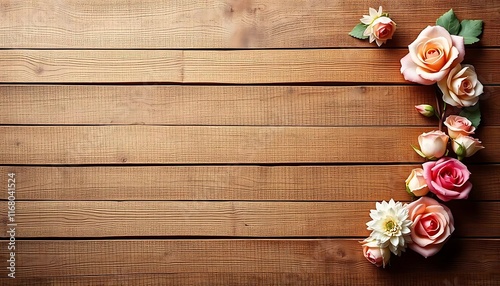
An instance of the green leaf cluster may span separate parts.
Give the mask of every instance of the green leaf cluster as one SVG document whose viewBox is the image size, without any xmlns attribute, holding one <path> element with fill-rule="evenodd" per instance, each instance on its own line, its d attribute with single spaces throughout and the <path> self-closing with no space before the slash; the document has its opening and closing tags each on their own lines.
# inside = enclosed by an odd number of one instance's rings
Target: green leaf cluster
<svg viewBox="0 0 500 286">
<path fill-rule="evenodd" d="M 452 8 L 450 10 L 437 19 L 436 24 L 440 26 L 445 28 L 451 35 L 455 35 L 462 36 L 465 44 L 472 44 L 480 41 L 479 37 L 482 32 L 483 20 L 465 20 L 459 21 L 454 12 Z"/>
</svg>

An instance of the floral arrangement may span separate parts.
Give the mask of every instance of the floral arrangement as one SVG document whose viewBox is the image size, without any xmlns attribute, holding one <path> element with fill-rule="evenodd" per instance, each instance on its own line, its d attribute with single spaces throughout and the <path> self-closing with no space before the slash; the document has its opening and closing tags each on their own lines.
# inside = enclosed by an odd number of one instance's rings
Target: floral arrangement
<svg viewBox="0 0 500 286">
<path fill-rule="evenodd" d="M 390 18 L 388 13 L 383 13 L 381 5 L 378 11 L 373 8 L 369 8 L 369 15 L 364 15 L 360 20 L 361 23 L 357 24 L 349 34 L 353 37 L 360 39 L 369 39 L 370 44 L 375 41 L 379 47 L 383 44 L 388 40 L 392 38 L 396 30 L 396 23 Z"/>
<path fill-rule="evenodd" d="M 418 135 L 418 147 L 412 146 L 417 153 L 427 160 L 421 167 L 413 169 L 406 180 L 406 190 L 414 200 L 407 205 L 393 200 L 376 203 L 376 209 L 369 212 L 372 220 L 367 223 L 367 229 L 372 232 L 362 243 L 363 253 L 367 260 L 379 267 L 388 265 L 392 253 L 399 256 L 407 247 L 427 258 L 438 253 L 454 231 L 454 218 L 449 208 L 442 203 L 457 199 L 466 199 L 473 187 L 469 179 L 471 173 L 462 161 L 484 148 L 479 140 L 472 136 L 480 124 L 479 96 L 483 93 L 483 88 L 472 65 L 462 63 L 465 53 L 465 45 L 478 42 L 482 29 L 482 20 L 464 20 L 460 22 L 452 9 L 438 19 L 435 26 L 427 26 L 408 47 L 409 53 L 401 59 L 401 72 L 406 80 L 425 85 L 436 85 L 436 105 L 422 104 L 415 107 L 418 112 L 427 117 L 437 117 L 439 129 Z M 383 13 L 381 6 L 378 11 L 370 7 L 370 16 L 364 16 L 354 30 L 359 31 L 364 27 L 363 35 L 375 40 L 379 46 L 391 37 L 395 29 L 395 23 Z M 393 28 L 386 35 L 379 32 L 380 25 L 386 25 L 387 29 Z M 359 36 L 359 32 L 351 32 L 352 36 Z M 455 156 L 450 155 L 451 150 Z"/>
</svg>

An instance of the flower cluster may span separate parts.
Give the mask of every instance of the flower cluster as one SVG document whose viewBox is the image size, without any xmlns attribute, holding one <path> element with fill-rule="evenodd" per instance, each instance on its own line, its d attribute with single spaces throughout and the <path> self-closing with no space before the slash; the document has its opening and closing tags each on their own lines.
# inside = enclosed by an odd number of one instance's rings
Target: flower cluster
<svg viewBox="0 0 500 286">
<path fill-rule="evenodd" d="M 439 121 L 438 130 L 422 133 L 418 138 L 419 148 L 412 146 L 417 153 L 427 160 L 421 167 L 413 169 L 405 182 L 407 191 L 415 200 L 407 205 L 392 201 L 377 203 L 376 209 L 370 212 L 371 221 L 366 224 L 372 232 L 369 237 L 363 241 L 363 252 L 366 258 L 375 265 L 385 267 L 389 262 L 391 252 L 399 256 L 407 247 L 427 258 L 438 253 L 454 231 L 454 220 L 450 209 L 438 201 L 447 202 L 451 200 L 468 198 L 472 185 L 469 179 L 471 174 L 462 160 L 473 155 L 478 151 L 484 148 L 479 140 L 472 137 L 480 122 L 479 97 L 483 92 L 483 86 L 480 82 L 473 66 L 463 63 L 465 52 L 465 45 L 477 42 L 482 30 L 482 20 L 466 20 L 459 22 L 452 9 L 438 19 L 435 26 L 429 26 L 422 31 L 415 41 L 408 46 L 410 52 L 401 59 L 401 72 L 406 80 L 425 85 L 437 84 L 437 106 L 423 104 L 416 106 L 417 112 L 428 117 L 437 117 Z M 446 109 L 447 105 L 453 106 L 455 110 L 459 110 L 460 114 L 452 114 Z M 450 156 L 450 149 L 456 156 Z"/>
<path fill-rule="evenodd" d="M 369 15 L 364 15 L 360 20 L 361 23 L 357 24 L 349 34 L 354 37 L 360 39 L 369 39 L 370 44 L 375 41 L 379 47 L 383 44 L 388 40 L 392 38 L 396 30 L 396 23 L 390 18 L 388 13 L 384 13 L 382 10 L 382 6 L 380 6 L 377 12 L 374 8 L 369 8 Z"/>
</svg>

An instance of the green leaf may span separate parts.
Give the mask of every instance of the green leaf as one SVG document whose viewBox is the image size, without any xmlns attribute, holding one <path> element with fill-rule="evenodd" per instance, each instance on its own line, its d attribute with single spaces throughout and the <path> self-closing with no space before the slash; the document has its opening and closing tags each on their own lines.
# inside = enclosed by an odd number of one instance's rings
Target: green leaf
<svg viewBox="0 0 500 286">
<path fill-rule="evenodd" d="M 419 149 L 412 145 L 411 146 L 416 153 L 420 156 L 424 158 L 426 158 L 426 155 L 422 153 Z"/>
<path fill-rule="evenodd" d="M 369 26 L 361 23 L 358 23 L 352 30 L 349 34 L 349 35 L 358 39 L 362 39 L 363 40 L 368 38 L 368 36 L 364 36 L 363 34 L 366 29 Z"/>
<path fill-rule="evenodd" d="M 481 114 L 479 106 L 479 104 L 478 102 L 475 106 L 469 107 L 462 109 L 462 110 L 459 115 L 463 117 L 465 117 L 470 120 L 473 126 L 477 128 L 479 125 L 481 121 Z"/>
<path fill-rule="evenodd" d="M 478 37 L 482 32 L 483 21 L 481 20 L 463 20 L 461 23 L 461 27 L 460 32 L 458 35 L 463 37 L 464 39 L 464 43 L 467 44 L 471 44 L 475 43 L 479 41 Z"/>
<path fill-rule="evenodd" d="M 453 11 L 453 9 L 450 9 L 450 10 L 437 19 L 436 24 L 443 27 L 452 35 L 458 35 L 458 34 L 460 30 L 460 23 Z"/>
</svg>

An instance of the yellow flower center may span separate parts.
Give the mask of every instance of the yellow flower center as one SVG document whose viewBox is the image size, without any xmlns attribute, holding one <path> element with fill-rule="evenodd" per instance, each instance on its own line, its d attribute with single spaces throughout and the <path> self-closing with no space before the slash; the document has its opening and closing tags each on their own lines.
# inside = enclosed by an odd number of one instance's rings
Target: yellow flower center
<svg viewBox="0 0 500 286">
<path fill-rule="evenodd" d="M 385 223 L 385 231 L 386 235 L 391 236 L 396 235 L 401 229 L 401 228 L 392 218 L 388 218 L 386 222 Z"/>
</svg>

